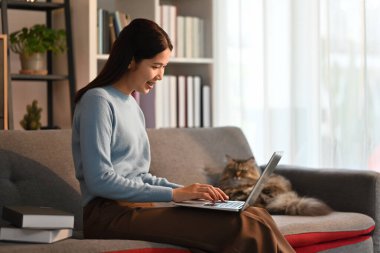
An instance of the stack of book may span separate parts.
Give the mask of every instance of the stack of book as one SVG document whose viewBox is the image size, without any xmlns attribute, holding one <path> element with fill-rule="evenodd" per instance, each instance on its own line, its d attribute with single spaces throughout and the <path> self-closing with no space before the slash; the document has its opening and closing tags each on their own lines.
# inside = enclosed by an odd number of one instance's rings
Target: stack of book
<svg viewBox="0 0 380 253">
<path fill-rule="evenodd" d="M 0 240 L 42 243 L 51 243 L 71 237 L 72 235 L 74 224 L 74 215 L 54 208 L 48 207 L 20 206 L 4 206 L 2 216 L 3 220 L 10 222 L 12 224 L 0 228 Z"/>
</svg>

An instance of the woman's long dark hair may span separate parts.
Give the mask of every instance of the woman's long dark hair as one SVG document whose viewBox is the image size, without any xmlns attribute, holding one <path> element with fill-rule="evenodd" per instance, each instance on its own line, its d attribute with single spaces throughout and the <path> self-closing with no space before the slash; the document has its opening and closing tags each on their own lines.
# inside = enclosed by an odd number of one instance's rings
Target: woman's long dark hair
<svg viewBox="0 0 380 253">
<path fill-rule="evenodd" d="M 108 59 L 104 67 L 95 79 L 77 92 L 74 100 L 76 104 L 81 98 L 85 92 L 92 88 L 110 85 L 116 82 L 128 71 L 128 67 L 133 58 L 137 64 L 144 59 L 152 59 L 154 56 L 168 48 L 172 50 L 173 46 L 166 32 L 153 21 L 146 19 L 134 19 L 131 23 L 122 30 L 113 45 Z"/>
</svg>

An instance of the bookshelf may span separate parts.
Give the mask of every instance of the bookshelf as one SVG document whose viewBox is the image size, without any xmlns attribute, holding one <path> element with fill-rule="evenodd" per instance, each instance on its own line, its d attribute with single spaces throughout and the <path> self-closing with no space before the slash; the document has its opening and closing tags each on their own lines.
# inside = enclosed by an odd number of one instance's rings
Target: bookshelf
<svg viewBox="0 0 380 253">
<path fill-rule="evenodd" d="M 46 83 L 47 105 L 47 126 L 44 128 L 58 128 L 54 123 L 53 118 L 57 118 L 52 114 L 62 114 L 62 109 L 60 101 L 63 97 L 60 93 L 55 91 L 58 86 L 63 83 L 68 87 L 69 103 L 65 109 L 69 111 L 71 116 L 74 103 L 75 87 L 75 67 L 72 46 L 72 37 L 70 9 L 70 0 L 62 0 L 59 2 L 53 2 L 50 0 L 43 2 L 33 2 L 10 0 L 3 0 L 1 3 L 1 24 L 3 34 L 9 34 L 10 21 L 15 18 L 8 15 L 8 11 L 14 15 L 13 10 L 19 11 L 20 19 L 22 19 L 21 15 L 25 15 L 24 11 L 31 12 L 38 17 L 38 13 L 45 14 L 45 24 L 49 27 L 55 27 L 56 23 L 61 23 L 66 32 L 66 38 L 67 50 L 65 54 L 67 58 L 66 63 L 57 68 L 51 52 L 47 52 L 47 65 L 48 75 L 28 75 L 11 72 L 11 57 L 8 57 L 8 106 L 8 124 L 9 129 L 14 129 L 13 118 L 12 95 L 12 82 L 28 82 L 34 85 L 34 82 L 39 82 Z M 55 73 L 61 71 L 62 67 L 67 69 L 65 75 Z M 10 50 L 7 49 L 8 56 L 10 55 Z M 25 26 L 30 26 L 30 24 L 25 24 Z M 54 107 L 58 107 L 56 110 Z"/>
<path fill-rule="evenodd" d="M 78 89 L 84 86 L 94 78 L 101 69 L 108 57 L 109 54 L 99 53 L 97 42 L 97 21 L 98 9 L 101 8 L 110 12 L 119 11 L 123 11 L 130 16 L 131 19 L 138 18 L 147 18 L 153 20 L 162 26 L 161 20 L 163 12 L 161 6 L 166 5 L 176 6 L 176 16 L 191 17 L 197 17 L 203 21 L 202 28 L 202 55 L 194 57 L 183 56 L 179 57 L 173 56 L 168 65 L 165 72 L 165 76 L 200 76 L 203 85 L 207 85 L 213 89 L 214 58 L 213 57 L 213 5 L 214 0 L 145 0 L 87 0 L 85 1 L 73 1 L 73 6 L 72 11 L 73 21 L 76 25 L 74 33 L 77 37 L 74 40 L 75 55 L 77 56 L 76 67 L 77 65 L 77 87 Z M 155 110 L 156 96 L 156 87 L 149 95 L 140 95 L 140 105 L 145 115 L 147 127 L 152 128 L 160 127 L 158 116 Z M 173 39 L 175 48 L 177 48 L 176 39 Z M 211 108 L 211 94 L 208 102 Z M 211 115 L 209 115 L 211 125 Z"/>
</svg>

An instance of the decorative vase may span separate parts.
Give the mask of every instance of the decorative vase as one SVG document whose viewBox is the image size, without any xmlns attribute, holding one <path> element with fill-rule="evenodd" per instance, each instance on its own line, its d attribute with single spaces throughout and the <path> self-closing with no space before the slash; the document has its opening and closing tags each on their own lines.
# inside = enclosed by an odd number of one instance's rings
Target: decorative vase
<svg viewBox="0 0 380 253">
<path fill-rule="evenodd" d="M 48 72 L 46 68 L 46 53 L 34 53 L 32 54 L 20 54 L 21 67 L 20 74 L 37 75 L 47 75 Z"/>
</svg>

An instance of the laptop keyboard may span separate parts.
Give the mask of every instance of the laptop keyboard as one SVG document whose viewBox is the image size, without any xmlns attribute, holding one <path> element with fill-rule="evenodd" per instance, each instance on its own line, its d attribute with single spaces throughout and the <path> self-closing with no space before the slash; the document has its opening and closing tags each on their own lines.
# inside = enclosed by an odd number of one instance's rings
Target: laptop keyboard
<svg viewBox="0 0 380 253">
<path fill-rule="evenodd" d="M 214 206 L 224 208 L 238 208 L 244 205 L 244 202 L 234 201 L 226 201 L 228 202 L 224 202 L 208 203 L 204 205 L 207 206 Z"/>
</svg>

